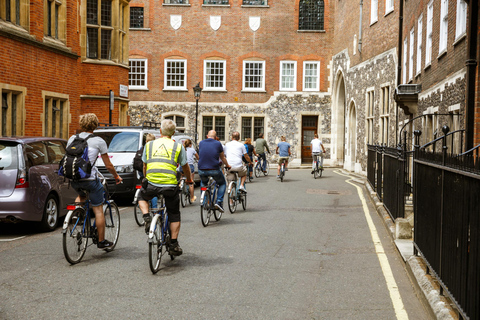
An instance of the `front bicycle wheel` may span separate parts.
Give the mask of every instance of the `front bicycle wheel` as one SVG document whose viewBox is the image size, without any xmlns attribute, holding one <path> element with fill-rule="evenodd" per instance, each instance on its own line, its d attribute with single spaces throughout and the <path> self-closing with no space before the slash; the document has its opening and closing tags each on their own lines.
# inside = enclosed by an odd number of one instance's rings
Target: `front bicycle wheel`
<svg viewBox="0 0 480 320">
<path fill-rule="evenodd" d="M 144 226 L 145 223 L 143 219 L 143 214 L 139 206 L 138 201 L 134 208 L 134 214 L 135 220 L 138 226 Z"/>
<path fill-rule="evenodd" d="M 105 208 L 104 214 L 105 216 L 105 239 L 107 239 L 113 243 L 113 245 L 105 250 L 109 252 L 113 251 L 118 241 L 120 229 L 120 216 L 119 209 L 115 202 L 109 200 L 109 204 Z"/>
<path fill-rule="evenodd" d="M 270 166 L 268 161 L 266 161 L 264 176 L 267 176 L 269 174 Z"/>
<path fill-rule="evenodd" d="M 243 193 L 243 196 L 242 194 L 241 199 L 243 210 L 246 210 L 247 204 L 247 193 Z"/>
<path fill-rule="evenodd" d="M 236 185 L 237 184 L 233 183 L 230 191 L 228 194 L 228 203 L 229 211 L 233 214 L 236 210 L 237 206 L 236 191 Z"/>
<path fill-rule="evenodd" d="M 210 216 L 210 212 L 213 206 L 211 202 L 210 192 L 207 189 L 204 194 L 203 201 L 201 205 L 201 221 L 203 226 L 205 227 L 209 224 Z"/>
<path fill-rule="evenodd" d="M 180 194 L 181 203 L 182 207 L 185 207 L 187 203 L 187 190 L 186 183 L 183 183 L 183 185 Z"/>
<path fill-rule="evenodd" d="M 282 165 L 280 173 L 280 178 L 281 182 L 283 182 L 285 171 L 284 167 Z"/>
<path fill-rule="evenodd" d="M 84 228 L 84 223 L 86 218 L 86 214 L 84 208 L 76 208 L 73 212 L 68 221 L 66 230 L 63 231 L 63 250 L 66 260 L 71 264 L 75 264 L 80 262 L 84 255 L 87 247 L 88 238 L 86 232 Z"/>
<path fill-rule="evenodd" d="M 159 270 L 164 247 L 162 243 L 162 227 L 161 218 L 155 219 L 155 224 L 152 224 L 151 229 L 153 228 L 153 238 L 149 239 L 149 262 L 150 268 L 153 274 L 157 273 Z"/>
<path fill-rule="evenodd" d="M 254 169 L 254 173 L 256 178 L 258 178 L 260 175 L 261 171 L 260 162 L 257 162 L 257 164 Z"/>
</svg>

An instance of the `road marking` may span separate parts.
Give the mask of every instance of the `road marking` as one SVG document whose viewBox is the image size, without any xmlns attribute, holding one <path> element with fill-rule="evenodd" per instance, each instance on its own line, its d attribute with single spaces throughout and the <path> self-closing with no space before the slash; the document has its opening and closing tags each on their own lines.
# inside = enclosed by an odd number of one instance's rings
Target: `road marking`
<svg viewBox="0 0 480 320">
<path fill-rule="evenodd" d="M 333 171 L 341 176 L 350 177 L 350 180 L 346 180 L 346 182 L 352 185 L 356 188 L 363 207 L 364 212 L 370 231 L 373 243 L 374 243 L 376 253 L 380 263 L 382 271 L 384 275 L 389 292 L 394 308 L 397 319 L 408 319 L 408 315 L 406 311 L 395 280 L 387 257 L 370 214 L 362 189 L 351 181 L 355 180 L 349 176 L 338 171 Z"/>
<path fill-rule="evenodd" d="M 130 208 L 128 207 L 122 207 L 124 208 L 119 208 L 119 212 L 120 211 Z"/>
<path fill-rule="evenodd" d="M 23 236 L 19 237 L 10 239 L 0 239 L 0 242 L 8 242 L 18 240 L 26 237 L 27 236 Z"/>
</svg>

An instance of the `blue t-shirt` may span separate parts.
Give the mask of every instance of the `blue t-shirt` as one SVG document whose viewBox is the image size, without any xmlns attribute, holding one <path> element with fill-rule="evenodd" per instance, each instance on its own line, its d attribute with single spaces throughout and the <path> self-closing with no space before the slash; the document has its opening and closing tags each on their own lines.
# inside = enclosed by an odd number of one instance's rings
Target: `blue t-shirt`
<svg viewBox="0 0 480 320">
<path fill-rule="evenodd" d="M 287 142 L 283 141 L 279 143 L 278 142 L 279 156 L 282 157 L 287 157 L 289 156 L 289 152 L 290 144 Z"/>
<path fill-rule="evenodd" d="M 199 146 L 199 153 L 198 170 L 220 170 L 219 159 L 219 154 L 223 152 L 223 148 L 222 144 L 218 141 L 210 138 L 205 140 L 200 141 Z"/>
</svg>

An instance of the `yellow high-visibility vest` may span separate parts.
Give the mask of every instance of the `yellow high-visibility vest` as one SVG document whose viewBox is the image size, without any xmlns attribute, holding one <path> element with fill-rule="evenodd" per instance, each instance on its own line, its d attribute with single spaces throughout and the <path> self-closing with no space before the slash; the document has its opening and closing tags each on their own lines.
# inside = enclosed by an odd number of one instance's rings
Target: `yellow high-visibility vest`
<svg viewBox="0 0 480 320">
<path fill-rule="evenodd" d="M 173 185 L 177 184 L 176 170 L 179 156 L 181 149 L 181 145 L 169 138 L 160 138 L 146 144 L 146 178 L 151 182 L 157 184 Z"/>
</svg>

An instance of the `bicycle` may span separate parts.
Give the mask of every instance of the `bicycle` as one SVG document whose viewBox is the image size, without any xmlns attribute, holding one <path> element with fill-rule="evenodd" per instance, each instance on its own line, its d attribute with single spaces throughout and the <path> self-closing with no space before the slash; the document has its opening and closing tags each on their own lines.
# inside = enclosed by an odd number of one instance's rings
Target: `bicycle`
<svg viewBox="0 0 480 320">
<path fill-rule="evenodd" d="M 161 193 L 158 197 L 158 209 L 151 209 L 150 212 L 153 216 L 148 235 L 149 255 L 149 265 L 153 274 L 156 274 L 160 269 L 161 258 L 166 254 L 170 255 L 171 260 L 174 260 L 175 256 L 169 253 L 170 233 L 168 214 L 166 209 L 164 196 Z"/>
<path fill-rule="evenodd" d="M 313 154 L 314 164 L 314 179 L 316 179 L 322 176 L 323 170 L 323 166 L 319 165 L 319 163 L 318 158 L 322 156 L 321 155 L 315 154 Z"/>
<path fill-rule="evenodd" d="M 138 197 L 142 186 L 140 185 L 136 185 L 136 191 L 133 202 L 134 206 L 134 217 L 136 222 L 138 226 L 144 226 L 145 222 L 143 218 L 143 214 L 139 206 L 138 201 Z"/>
<path fill-rule="evenodd" d="M 239 190 L 240 184 L 239 179 L 237 174 L 238 173 L 234 171 L 230 172 L 233 173 L 235 177 L 234 180 L 229 183 L 228 190 L 228 203 L 229 209 L 232 214 L 236 211 L 238 201 L 242 203 L 243 210 L 246 210 L 247 202 L 247 193 L 244 192 Z M 237 183 L 238 181 L 238 186 L 237 187 Z"/>
<path fill-rule="evenodd" d="M 282 183 L 285 175 L 285 161 L 287 160 L 283 159 L 282 160 L 280 170 L 279 178 Z"/>
<path fill-rule="evenodd" d="M 260 157 L 257 157 L 256 161 L 255 159 L 256 164 L 254 170 L 255 177 L 258 178 L 262 172 L 264 176 L 267 176 L 269 173 L 270 166 L 268 160 L 264 160 L 265 162 L 265 173 L 262 169 L 262 162 Z"/>
<path fill-rule="evenodd" d="M 182 207 L 185 207 L 187 203 L 192 204 L 190 191 L 190 187 L 189 186 L 186 182 L 186 177 L 182 177 L 179 184 L 180 192 L 180 198 Z"/>
<path fill-rule="evenodd" d="M 96 245 L 98 242 L 98 234 L 95 221 L 95 217 L 90 206 L 89 191 L 83 190 L 86 194 L 86 201 L 83 203 L 76 203 L 67 205 L 67 214 L 63 224 L 62 235 L 63 250 L 66 260 L 71 264 L 77 264 L 82 260 L 88 246 L 88 238 L 92 239 L 92 244 Z M 108 252 L 113 251 L 118 241 L 120 229 L 120 216 L 118 207 L 114 201 L 109 199 L 108 192 L 105 185 L 105 180 L 103 180 L 104 190 L 104 200 L 103 209 L 105 217 L 105 239 L 112 239 L 113 246 L 103 249 Z"/>
<path fill-rule="evenodd" d="M 222 215 L 221 211 L 216 209 L 215 206 L 218 189 L 219 187 L 215 180 L 210 176 L 206 187 L 201 187 L 201 195 L 200 200 L 201 208 L 200 206 L 201 214 L 201 221 L 203 226 L 206 227 L 209 223 L 212 212 L 216 221 L 219 221 Z"/>
</svg>

